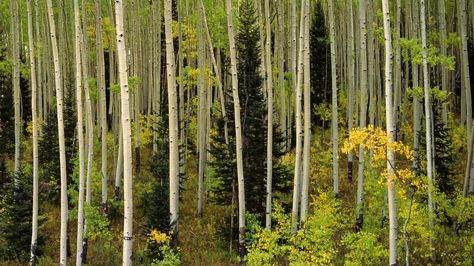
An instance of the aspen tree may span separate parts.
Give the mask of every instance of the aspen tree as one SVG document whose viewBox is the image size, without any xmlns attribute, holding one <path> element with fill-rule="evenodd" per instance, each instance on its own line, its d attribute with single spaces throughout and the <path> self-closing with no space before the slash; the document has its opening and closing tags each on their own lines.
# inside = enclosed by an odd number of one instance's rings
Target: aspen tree
<svg viewBox="0 0 474 266">
<path fill-rule="evenodd" d="M 414 150 L 414 154 L 413 167 L 416 174 L 418 172 L 419 164 L 419 158 L 418 154 L 419 150 L 419 134 L 421 126 L 421 116 L 420 103 L 418 98 L 415 95 L 413 98 L 413 120 L 414 142 L 413 148 Z M 418 18 L 418 2 L 414 0 L 413 5 L 413 17 L 411 33 L 411 38 L 418 38 L 418 29 L 417 25 L 419 25 Z M 412 63 L 412 72 L 413 88 L 419 88 L 419 68 L 418 64 Z"/>
<path fill-rule="evenodd" d="M 167 71 L 168 93 L 169 128 L 169 176 L 170 188 L 169 192 L 170 196 L 170 219 L 171 229 L 176 237 L 178 232 L 179 202 L 179 186 L 178 165 L 179 161 L 178 146 L 178 119 L 176 83 L 175 70 L 175 61 L 172 30 L 172 0 L 164 0 L 164 13 L 165 31 L 166 49 Z"/>
<path fill-rule="evenodd" d="M 360 114 L 359 127 L 364 128 L 367 124 L 367 96 L 368 92 L 367 83 L 367 52 L 366 35 L 367 37 L 366 28 L 366 0 L 359 0 L 358 7 L 359 14 L 360 44 L 359 42 L 360 50 L 360 69 L 359 73 L 360 79 Z M 360 229 L 363 225 L 363 201 L 364 181 L 365 175 L 364 177 L 365 150 L 362 146 L 359 149 L 358 181 L 357 190 L 357 222 Z"/>
<path fill-rule="evenodd" d="M 123 136 L 123 145 L 124 167 L 123 177 L 124 181 L 124 229 L 123 234 L 124 238 L 123 243 L 123 257 L 122 262 L 124 266 L 132 265 L 132 248 L 133 214 L 132 176 L 132 162 L 131 135 L 129 93 L 127 66 L 127 55 L 124 37 L 123 0 L 116 0 L 115 5 L 117 52 L 118 57 L 119 77 L 121 89 L 121 120 Z"/>
<path fill-rule="evenodd" d="M 107 103 L 106 99 L 105 76 L 105 68 L 103 48 L 102 31 L 102 17 L 101 6 L 99 0 L 95 0 L 96 26 L 96 44 L 97 66 L 97 84 L 99 89 L 100 95 L 99 112 L 100 116 L 101 138 L 101 162 L 102 184 L 102 196 L 101 201 L 102 209 L 103 213 L 107 213 L 107 197 L 108 199 L 107 190 L 108 179 L 107 172 L 107 133 L 108 129 L 107 120 L 107 111 L 106 107 Z"/>
<path fill-rule="evenodd" d="M 297 84 L 295 88 L 295 112 L 296 134 L 296 153 L 294 174 L 293 189 L 291 224 L 291 233 L 295 234 L 298 227 L 298 214 L 301 182 L 301 178 L 302 146 L 303 129 L 302 131 L 301 110 L 302 95 L 301 88 L 303 81 L 304 62 L 303 61 L 305 52 L 304 47 L 305 36 L 304 34 L 305 20 L 308 19 L 305 10 L 307 6 L 306 3 L 307 0 L 301 0 L 300 30 L 299 39 Z"/>
<path fill-rule="evenodd" d="M 310 167 L 310 158 L 311 136 L 311 101 L 310 70 L 310 29 L 310 8 L 309 1 L 305 1 L 305 14 L 306 16 L 304 28 L 304 54 L 303 58 L 304 64 L 304 130 L 303 159 L 303 172 L 301 198 L 301 211 L 300 216 L 301 222 L 304 222 L 307 217 L 308 211 L 308 201 L 310 177 L 309 173 Z"/>
<path fill-rule="evenodd" d="M 21 107 L 20 74 L 20 50 L 21 46 L 20 42 L 19 21 L 18 0 L 10 0 L 10 7 L 12 14 L 11 18 L 12 46 L 13 68 L 12 75 L 13 89 L 14 111 L 14 134 L 15 144 L 14 167 L 14 176 L 15 187 L 17 184 L 17 177 L 20 171 L 20 159 L 21 155 L 20 151 L 21 147 Z"/>
<path fill-rule="evenodd" d="M 431 130 L 432 130 L 431 119 L 432 112 L 431 107 L 429 80 L 427 36 L 426 23 L 425 2 L 424 0 L 420 0 L 420 21 L 422 41 L 423 73 L 424 101 L 425 115 L 426 149 L 427 170 L 428 182 L 428 202 L 429 222 L 430 230 L 433 230 L 434 223 L 433 218 L 433 204 L 432 193 L 434 189 L 433 182 L 433 161 L 432 150 L 433 142 Z M 434 251 L 432 251 L 432 258 L 434 261 Z M 431 239 L 430 241 L 433 249 L 433 240 Z"/>
<path fill-rule="evenodd" d="M 74 0 L 74 13 L 75 35 L 75 64 L 76 70 L 75 74 L 76 84 L 76 99 L 77 121 L 77 133 L 79 149 L 79 186 L 78 190 L 79 194 L 78 201 L 78 220 L 76 244 L 76 265 L 78 266 L 82 265 L 83 251 L 83 246 L 84 214 L 84 174 L 85 170 L 84 155 L 84 144 L 83 121 L 82 84 L 81 39 L 82 38 L 81 33 L 80 16 L 78 0 Z"/>
<path fill-rule="evenodd" d="M 239 214 L 238 212 L 239 236 L 239 253 L 242 259 L 245 252 L 244 242 L 245 240 L 245 229 L 246 225 L 245 214 L 245 198 L 244 175 L 243 169 L 242 144 L 242 131 L 241 124 L 240 103 L 238 87 L 237 59 L 236 56 L 236 47 L 234 34 L 232 8 L 232 0 L 227 0 L 226 4 L 227 21 L 229 44 L 231 67 L 232 87 L 234 106 L 234 118 L 235 122 L 237 169 L 238 197 L 238 206 Z"/>
<path fill-rule="evenodd" d="M 67 184 L 66 159 L 65 148 L 64 130 L 63 109 L 63 96 L 62 79 L 56 35 L 56 28 L 52 4 L 52 0 L 47 0 L 47 6 L 49 21 L 49 25 L 54 67 L 54 72 L 56 95 L 56 102 L 58 126 L 58 131 L 60 163 L 60 180 L 61 185 L 60 194 L 61 210 L 60 233 L 60 265 L 67 265 L 67 233 L 68 211 Z"/>
<path fill-rule="evenodd" d="M 205 63 L 204 54 L 205 52 L 203 36 L 203 25 L 202 18 L 203 14 L 201 5 L 199 5 L 198 10 L 198 66 L 199 70 L 198 81 L 199 101 L 198 126 L 198 141 L 199 155 L 198 178 L 198 200 L 197 213 L 198 217 L 202 217 L 202 210 L 204 186 L 204 177 L 206 158 L 206 133 L 207 123 L 206 119 L 207 99 L 207 95 L 206 88 L 204 84 L 204 71 Z"/>
<path fill-rule="evenodd" d="M 285 10 L 284 6 L 283 1 L 277 1 L 278 30 L 279 42 L 277 43 L 278 47 L 278 83 L 280 91 L 280 130 L 284 139 L 288 138 L 287 137 L 287 111 L 285 77 L 285 53 L 284 48 L 285 32 L 285 20 L 284 18 L 285 14 Z M 283 144 L 283 151 L 287 150 L 286 140 Z"/>
<path fill-rule="evenodd" d="M 333 186 L 334 192 L 337 196 L 339 192 L 339 181 L 338 152 L 338 120 L 337 122 L 338 114 L 338 105 L 337 100 L 338 97 L 336 63 L 336 51 L 335 28 L 334 15 L 333 0 L 328 0 L 329 23 L 330 43 L 331 63 L 332 97 L 332 135 L 331 137 L 333 149 L 333 179 L 334 184 Z"/>
<path fill-rule="evenodd" d="M 38 162 L 38 122 L 37 105 L 38 101 L 37 96 L 38 94 L 35 58 L 33 31 L 32 13 L 31 6 L 31 0 L 26 1 L 27 6 L 28 28 L 29 50 L 29 56 L 31 79 L 31 99 L 32 121 L 32 135 L 33 141 L 32 145 L 33 151 L 33 174 L 32 217 L 32 231 L 31 238 L 30 261 L 30 265 L 36 265 L 37 246 L 38 222 L 38 173 L 39 169 Z"/>
<path fill-rule="evenodd" d="M 386 128 L 387 134 L 390 136 L 389 143 L 393 143 L 396 131 L 394 122 L 393 109 L 392 64 L 393 57 L 391 33 L 390 16 L 389 5 L 388 0 L 382 0 L 383 20 L 385 47 L 385 95 L 386 117 Z M 396 201 L 396 194 L 394 181 L 392 177 L 395 175 L 395 156 L 393 151 L 387 148 L 387 169 L 388 173 L 387 184 L 388 193 L 387 191 L 389 214 L 389 265 L 397 265 L 397 237 L 398 227 Z"/>
<path fill-rule="evenodd" d="M 445 0 L 438 0 L 438 20 L 439 24 L 440 42 L 440 54 L 447 57 L 447 52 L 446 41 L 447 37 L 446 22 L 446 15 Z M 441 66 L 441 86 L 443 90 L 448 91 L 448 72 L 447 67 Z M 444 125 L 447 125 L 448 122 L 447 103 L 443 103 L 442 116 Z"/>
<path fill-rule="evenodd" d="M 352 130 L 354 121 L 353 116 L 354 101 L 355 91 L 355 57 L 354 53 L 355 49 L 354 44 L 354 36 L 353 13 L 353 0 L 347 0 L 348 12 L 348 45 L 347 49 L 348 67 L 348 75 L 347 73 L 348 81 L 348 104 L 347 108 L 348 114 L 348 129 L 349 133 Z M 353 153 L 351 150 L 348 155 L 348 180 L 352 182 L 353 174 Z"/>
<path fill-rule="evenodd" d="M 273 84 L 272 69 L 271 32 L 271 28 L 270 7 L 269 0 L 265 0 L 265 28 L 266 32 L 265 51 L 266 77 L 267 99 L 267 155 L 266 168 L 267 172 L 266 177 L 266 221 L 265 225 L 266 229 L 271 230 L 272 196 L 272 185 L 273 155 Z"/>
</svg>

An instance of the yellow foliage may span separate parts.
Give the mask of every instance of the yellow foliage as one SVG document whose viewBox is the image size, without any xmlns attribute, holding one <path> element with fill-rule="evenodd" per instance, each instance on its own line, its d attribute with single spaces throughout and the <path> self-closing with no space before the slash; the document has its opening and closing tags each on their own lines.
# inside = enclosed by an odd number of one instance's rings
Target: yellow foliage
<svg viewBox="0 0 474 266">
<path fill-rule="evenodd" d="M 159 230 L 153 229 L 152 230 L 148 235 L 149 237 L 148 239 L 153 242 L 160 245 L 163 244 L 168 245 L 170 241 L 170 236 L 165 233 L 160 232 Z"/>
</svg>

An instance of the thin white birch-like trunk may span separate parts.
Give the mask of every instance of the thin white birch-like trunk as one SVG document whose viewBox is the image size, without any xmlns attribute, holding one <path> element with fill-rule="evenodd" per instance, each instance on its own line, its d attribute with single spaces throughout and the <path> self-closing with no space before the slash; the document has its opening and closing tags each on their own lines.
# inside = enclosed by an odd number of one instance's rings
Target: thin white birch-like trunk
<svg viewBox="0 0 474 266">
<path fill-rule="evenodd" d="M 36 257 L 38 226 L 38 170 L 38 130 L 37 97 L 38 93 L 37 82 L 34 45 L 31 0 L 26 1 L 27 6 L 28 28 L 29 50 L 29 56 L 31 80 L 31 99 L 32 121 L 32 135 L 33 141 L 32 145 L 33 153 L 33 183 L 32 206 L 32 231 L 31 238 L 30 261 L 30 265 L 36 265 Z"/>
<path fill-rule="evenodd" d="M 396 131 L 393 114 L 394 110 L 393 99 L 392 68 L 392 64 L 393 56 L 389 5 L 388 0 L 382 0 L 383 19 L 385 46 L 385 95 L 386 117 L 386 133 L 390 136 L 389 143 L 393 143 Z M 395 182 L 392 177 L 395 175 L 395 156 L 393 151 L 387 148 L 387 169 L 388 173 L 387 184 L 387 191 L 389 215 L 389 265 L 397 265 L 397 239 L 398 227 L 397 216 Z"/>
<path fill-rule="evenodd" d="M 426 25 L 425 0 L 420 0 L 420 21 L 422 42 L 423 72 L 424 101 L 425 113 L 425 122 L 426 144 L 427 175 L 428 177 L 428 205 L 429 221 L 429 225 L 431 232 L 434 228 L 433 211 L 433 199 L 432 194 L 434 190 L 433 181 L 433 159 L 432 152 L 433 142 L 431 130 L 432 130 L 432 122 L 431 117 L 432 113 L 431 109 L 429 73 L 428 64 L 427 32 Z M 435 260 L 434 241 L 431 237 L 430 241 L 431 247 L 431 256 L 433 263 Z"/>
<path fill-rule="evenodd" d="M 119 76 L 121 91 L 121 118 L 123 137 L 124 174 L 124 209 L 123 250 L 123 257 L 122 262 L 124 266 L 132 265 L 132 242 L 133 220 L 133 208 L 132 185 L 132 159 L 131 136 L 130 113 L 128 77 L 127 68 L 128 68 L 127 59 L 127 54 L 125 44 L 124 35 L 123 2 L 122 0 L 116 0 L 115 5 L 117 52 L 118 58 Z"/>
<path fill-rule="evenodd" d="M 21 46 L 20 44 L 19 19 L 18 2 L 20 1 L 14 0 L 10 0 L 10 6 L 12 14 L 11 18 L 12 40 L 12 49 L 13 69 L 12 73 L 14 108 L 14 134 L 15 144 L 14 167 L 14 181 L 16 187 L 18 184 L 18 176 L 20 171 L 21 157 L 21 127 L 21 109 L 20 72 L 20 50 Z"/>
<path fill-rule="evenodd" d="M 49 25 L 54 67 L 54 72 L 56 95 L 56 102 L 58 126 L 58 131 L 60 163 L 60 194 L 61 201 L 60 241 L 60 265 L 67 265 L 67 233 L 68 211 L 67 184 L 66 159 L 65 148 L 64 130 L 63 109 L 63 94 L 61 70 L 59 59 L 59 55 L 56 34 L 56 28 L 52 3 L 52 0 L 47 0 L 47 6 L 49 21 Z"/>
<path fill-rule="evenodd" d="M 206 88 L 204 84 L 204 73 L 205 63 L 204 54 L 205 52 L 203 36 L 203 23 L 202 18 L 203 14 L 201 5 L 199 5 L 198 10 L 198 53 L 198 66 L 199 70 L 198 81 L 199 101 L 198 124 L 198 146 L 199 152 L 198 179 L 198 197 L 197 216 L 200 217 L 202 216 L 202 210 L 204 191 L 204 177 L 206 158 L 206 143 L 207 119 L 206 115 L 207 101 L 207 95 Z"/>
<path fill-rule="evenodd" d="M 348 75 L 347 73 L 348 81 L 348 96 L 347 94 L 348 102 L 347 110 L 348 112 L 348 129 L 349 133 L 352 129 L 354 124 L 354 117 L 353 113 L 355 92 L 355 58 L 354 53 L 355 49 L 354 44 L 353 5 L 353 0 L 347 0 L 348 11 L 349 15 L 348 20 L 348 46 L 347 50 L 348 66 Z M 352 182 L 353 176 L 353 151 L 348 152 L 348 180 Z"/>
<path fill-rule="evenodd" d="M 273 88 L 272 65 L 271 36 L 271 28 L 270 7 L 269 0 L 265 0 L 265 23 L 266 31 L 265 38 L 266 36 L 265 47 L 265 63 L 267 91 L 267 135 L 266 174 L 266 221 L 265 225 L 266 229 L 271 230 L 272 198 L 272 190 L 273 150 Z"/>
<path fill-rule="evenodd" d="M 309 172 L 310 168 L 310 158 L 311 136 L 311 101 L 310 70 L 310 22 L 310 8 L 309 1 L 305 1 L 305 17 L 306 17 L 304 25 L 304 54 L 303 58 L 304 68 L 304 131 L 303 158 L 303 173 L 302 180 L 301 203 L 300 221 L 303 223 L 307 217 L 309 201 L 308 202 L 310 178 Z"/>
<path fill-rule="evenodd" d="M 167 70 L 168 92 L 169 129 L 169 162 L 170 202 L 170 219 L 171 229 L 176 237 L 178 232 L 179 202 L 179 181 L 178 170 L 179 156 L 178 147 L 179 143 L 178 136 L 178 112 L 175 69 L 175 61 L 172 30 L 172 0 L 164 0 L 164 13 L 166 50 Z"/>
<path fill-rule="evenodd" d="M 339 170 L 338 165 L 338 97 L 336 63 L 336 49 L 335 30 L 334 13 L 333 0 L 328 0 L 329 22 L 330 43 L 331 63 L 331 71 L 332 93 L 332 132 L 332 136 L 331 136 L 333 152 L 332 156 L 333 160 L 333 186 L 334 192 L 337 196 L 339 193 L 339 178 L 338 174 Z"/>
<path fill-rule="evenodd" d="M 367 37 L 366 28 L 366 0 L 359 0 L 358 6 L 359 16 L 359 24 L 360 36 L 359 40 L 360 50 L 360 69 L 359 73 L 360 87 L 360 112 L 359 127 L 364 128 L 367 124 L 367 97 L 368 93 L 367 82 L 367 52 L 366 35 Z M 361 146 L 359 149 L 358 178 L 357 193 L 356 203 L 357 215 L 357 224 L 360 229 L 363 225 L 363 201 L 364 181 L 364 177 L 365 149 Z"/>
<path fill-rule="evenodd" d="M 241 114 L 240 113 L 240 103 L 238 87 L 238 75 L 237 68 L 236 47 L 234 34 L 232 8 L 232 0 L 226 0 L 226 6 L 227 20 L 229 44 L 231 66 L 232 86 L 234 105 L 234 114 L 235 126 L 236 142 L 237 172 L 238 194 L 238 208 L 239 212 L 238 216 L 239 232 L 239 255 L 243 258 L 244 253 L 245 229 L 246 225 L 245 214 L 245 195 L 244 178 L 243 165 L 242 148 L 243 150 L 242 141 Z"/>
<path fill-rule="evenodd" d="M 78 0 L 74 0 L 74 13 L 75 35 L 75 63 L 76 95 L 77 129 L 77 133 L 79 149 L 79 181 L 78 194 L 79 192 L 78 201 L 78 222 L 77 227 L 76 250 L 76 265 L 78 266 L 82 265 L 83 253 L 83 246 L 84 214 L 84 179 L 85 175 L 84 148 L 83 115 L 82 90 L 82 72 L 81 37 L 81 21 Z"/>
<path fill-rule="evenodd" d="M 300 30 L 299 39 L 297 84 L 295 88 L 295 108 L 296 138 L 296 153 L 294 174 L 292 203 L 291 226 L 291 233 L 295 234 L 298 227 L 298 218 L 299 202 L 301 183 L 300 185 L 301 180 L 302 146 L 302 139 L 303 135 L 301 114 L 302 110 L 302 93 L 301 89 L 303 82 L 304 60 L 304 43 L 305 37 L 304 33 L 305 21 L 307 19 L 307 15 L 305 11 L 307 0 L 301 0 Z"/>
</svg>

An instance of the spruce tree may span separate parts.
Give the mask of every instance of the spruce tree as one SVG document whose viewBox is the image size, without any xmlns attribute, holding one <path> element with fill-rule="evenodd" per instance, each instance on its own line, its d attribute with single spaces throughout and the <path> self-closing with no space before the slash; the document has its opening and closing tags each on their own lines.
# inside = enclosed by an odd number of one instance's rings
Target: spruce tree
<svg viewBox="0 0 474 266">
<path fill-rule="evenodd" d="M 263 79 L 260 73 L 261 58 L 260 53 L 260 38 L 255 11 L 252 4 L 248 1 L 244 1 L 240 7 L 238 22 L 238 32 L 236 38 L 240 103 L 241 107 L 244 173 L 245 179 L 246 211 L 257 214 L 262 218 L 265 211 L 266 185 L 266 134 L 267 130 L 266 113 L 266 103 L 262 89 Z M 224 132 L 224 121 L 220 118 L 214 125 L 214 129 L 211 138 L 211 160 L 212 176 L 213 180 L 211 185 L 212 197 L 219 205 L 231 205 L 233 180 L 235 185 L 237 172 L 235 161 L 235 137 L 233 121 L 234 113 L 231 92 L 227 90 L 227 106 L 229 137 L 229 145 L 225 145 Z M 288 169 L 282 165 L 281 160 L 283 153 L 281 153 L 284 140 L 279 130 L 274 125 L 273 182 L 273 192 L 288 192 L 290 187 Z"/>
</svg>

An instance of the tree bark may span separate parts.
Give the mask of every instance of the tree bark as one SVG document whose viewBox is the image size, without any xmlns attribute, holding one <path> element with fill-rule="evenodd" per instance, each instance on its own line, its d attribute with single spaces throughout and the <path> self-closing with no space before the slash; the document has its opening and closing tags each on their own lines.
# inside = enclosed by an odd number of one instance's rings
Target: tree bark
<svg viewBox="0 0 474 266">
<path fill-rule="evenodd" d="M 244 178 L 243 165 L 242 148 L 243 150 L 242 141 L 242 134 L 241 121 L 240 106 L 237 65 L 236 52 L 236 48 L 233 25 L 232 4 L 232 0 L 226 0 L 226 6 L 227 20 L 230 56 L 231 65 L 232 87 L 234 106 L 235 132 L 236 136 L 236 148 L 238 192 L 238 206 L 239 214 L 238 212 L 239 220 L 239 255 L 243 258 L 245 254 L 245 248 L 244 244 L 245 238 L 245 228 L 246 224 L 245 215 L 245 195 Z"/>
<path fill-rule="evenodd" d="M 133 214 L 132 176 L 132 160 L 131 135 L 129 93 L 127 65 L 127 55 L 124 36 L 123 1 L 119 0 L 116 0 L 115 5 L 117 52 L 118 58 L 119 76 L 121 91 L 121 120 L 123 136 L 124 172 L 124 226 L 123 233 L 124 237 L 123 242 L 123 257 L 122 261 L 124 266 L 132 265 L 132 248 Z"/>
<path fill-rule="evenodd" d="M 14 179 L 15 187 L 18 183 L 18 176 L 20 172 L 21 162 L 21 155 L 20 151 L 21 147 L 21 127 L 21 107 L 20 74 L 20 52 L 21 44 L 20 46 L 19 25 L 19 20 L 18 1 L 14 0 L 10 0 L 10 6 L 12 14 L 11 18 L 12 40 L 12 49 L 13 69 L 12 73 L 14 108 L 14 134 L 15 144 L 14 167 Z"/>
<path fill-rule="evenodd" d="M 37 97 L 38 93 L 37 84 L 37 76 L 35 60 L 35 55 L 33 33 L 33 28 L 31 4 L 31 0 L 26 1 L 27 6 L 28 26 L 29 52 L 30 69 L 31 79 L 31 100 L 32 120 L 33 156 L 33 188 L 32 203 L 32 231 L 31 238 L 30 261 L 30 265 L 36 265 L 37 248 L 38 218 L 38 143 L 38 130 Z"/>
<path fill-rule="evenodd" d="M 67 265 L 67 234 L 68 212 L 67 183 L 66 161 L 65 146 L 64 131 L 63 108 L 63 96 L 62 79 L 56 35 L 56 28 L 53 10 L 52 2 L 51 0 L 47 0 L 47 6 L 48 12 L 50 33 L 53 57 L 56 97 L 56 102 L 58 126 L 58 131 L 60 163 L 60 181 L 61 185 L 60 194 L 61 210 L 60 233 L 60 265 Z"/>
<path fill-rule="evenodd" d="M 389 143 L 394 141 L 396 130 L 394 122 L 393 107 L 394 107 L 393 102 L 392 65 L 393 56 L 392 47 L 390 16 L 389 5 L 388 0 L 382 0 L 383 19 L 385 46 L 385 95 L 386 117 L 386 130 L 388 135 L 390 136 Z M 392 177 L 395 175 L 395 156 L 393 151 L 387 148 L 387 169 L 389 177 L 387 179 L 387 192 L 389 212 L 389 265 L 397 265 L 397 237 L 398 227 L 396 201 L 396 194 L 394 181 Z"/>
<path fill-rule="evenodd" d="M 170 217 L 171 229 L 175 235 L 174 239 L 176 240 L 178 229 L 179 205 L 179 184 L 178 165 L 179 161 L 178 144 L 178 119 L 176 81 L 175 72 L 175 61 L 172 30 L 172 0 L 164 0 L 164 12 L 166 49 L 167 71 L 168 93 L 169 128 L 169 176 L 170 188 L 169 192 L 170 196 Z"/>
</svg>

